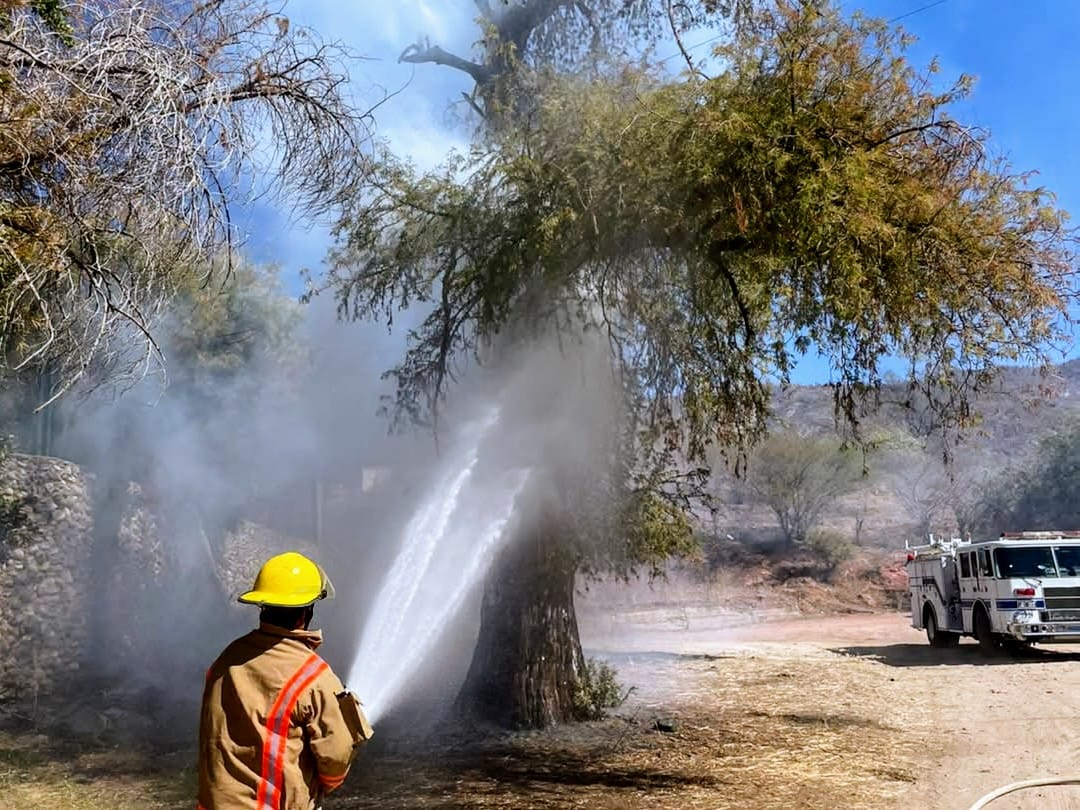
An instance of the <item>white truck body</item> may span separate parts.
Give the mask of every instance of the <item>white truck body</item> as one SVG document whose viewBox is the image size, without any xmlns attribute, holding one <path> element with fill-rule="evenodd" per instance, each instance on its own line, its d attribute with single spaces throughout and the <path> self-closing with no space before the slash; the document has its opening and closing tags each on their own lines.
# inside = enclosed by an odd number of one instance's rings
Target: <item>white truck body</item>
<svg viewBox="0 0 1080 810">
<path fill-rule="evenodd" d="M 930 544 L 908 548 L 907 569 L 911 599 L 911 623 L 914 628 L 925 630 L 932 647 L 952 646 L 964 635 L 974 636 L 986 651 L 1002 647 L 1022 647 L 1038 642 L 1080 642 L 1080 532 L 1047 531 L 1007 533 L 995 540 L 930 540 Z"/>
</svg>

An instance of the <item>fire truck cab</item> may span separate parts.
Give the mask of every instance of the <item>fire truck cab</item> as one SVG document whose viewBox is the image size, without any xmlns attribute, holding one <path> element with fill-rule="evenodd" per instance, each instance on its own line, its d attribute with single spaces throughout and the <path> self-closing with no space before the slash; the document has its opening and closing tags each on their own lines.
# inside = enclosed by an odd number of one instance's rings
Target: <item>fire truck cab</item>
<svg viewBox="0 0 1080 810">
<path fill-rule="evenodd" d="M 907 570 L 911 600 L 911 625 L 925 631 L 930 645 L 937 648 L 956 646 L 961 636 L 973 636 L 985 652 L 1022 649 L 1034 643 L 1080 643 L 1080 531 L 1028 531 L 1002 534 L 998 539 L 985 541 L 931 539 L 928 544 L 907 548 Z"/>
</svg>

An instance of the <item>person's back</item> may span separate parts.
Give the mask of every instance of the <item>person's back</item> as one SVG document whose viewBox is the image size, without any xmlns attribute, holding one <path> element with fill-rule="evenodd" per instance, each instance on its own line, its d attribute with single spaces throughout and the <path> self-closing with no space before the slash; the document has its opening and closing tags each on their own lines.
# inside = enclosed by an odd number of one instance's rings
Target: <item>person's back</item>
<svg viewBox="0 0 1080 810">
<path fill-rule="evenodd" d="M 342 785 L 357 748 L 371 733 L 356 701 L 315 651 L 322 641 L 320 632 L 307 630 L 313 611 L 311 603 L 328 595 L 329 583 L 319 567 L 299 555 L 290 553 L 267 561 L 253 590 L 240 597 L 242 602 L 263 605 L 260 627 L 230 644 L 209 669 L 202 704 L 199 741 L 199 808 L 212 810 L 312 810 L 320 796 Z"/>
</svg>

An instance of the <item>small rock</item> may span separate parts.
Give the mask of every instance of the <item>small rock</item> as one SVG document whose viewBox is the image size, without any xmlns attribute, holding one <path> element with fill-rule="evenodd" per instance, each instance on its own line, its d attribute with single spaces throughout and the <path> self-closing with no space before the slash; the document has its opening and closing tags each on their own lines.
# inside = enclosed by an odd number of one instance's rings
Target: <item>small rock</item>
<svg viewBox="0 0 1080 810">
<path fill-rule="evenodd" d="M 658 731 L 665 733 L 673 733 L 677 731 L 678 727 L 677 721 L 671 718 L 664 718 L 654 720 L 653 728 Z"/>
</svg>

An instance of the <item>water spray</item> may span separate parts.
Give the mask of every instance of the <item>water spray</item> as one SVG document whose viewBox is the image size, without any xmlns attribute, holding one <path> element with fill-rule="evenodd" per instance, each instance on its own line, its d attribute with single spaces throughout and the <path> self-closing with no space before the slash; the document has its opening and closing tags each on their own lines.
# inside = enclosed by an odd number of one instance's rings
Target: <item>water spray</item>
<svg viewBox="0 0 1080 810">
<path fill-rule="evenodd" d="M 361 633 L 359 652 L 348 673 L 347 683 L 364 700 L 367 716 L 374 724 L 401 698 L 409 678 L 414 675 L 468 597 L 482 581 L 503 539 L 529 475 L 523 468 L 497 476 L 477 476 L 481 446 L 499 423 L 500 409 L 495 407 L 482 419 L 465 426 L 462 437 L 445 457 L 432 487 L 404 529 L 400 550 L 373 604 Z"/>
</svg>

